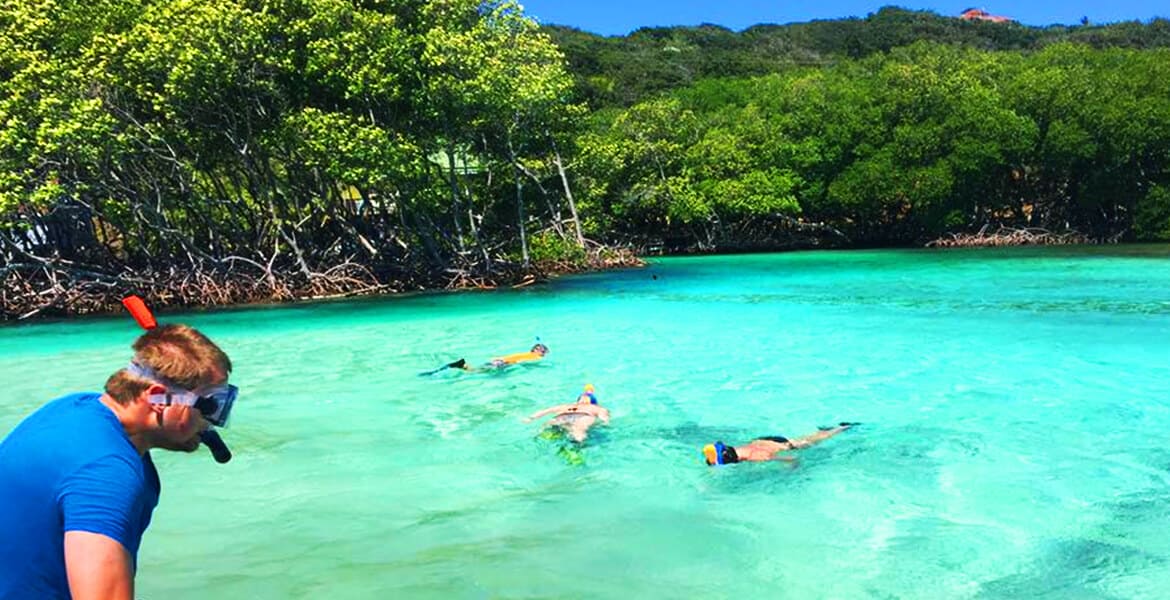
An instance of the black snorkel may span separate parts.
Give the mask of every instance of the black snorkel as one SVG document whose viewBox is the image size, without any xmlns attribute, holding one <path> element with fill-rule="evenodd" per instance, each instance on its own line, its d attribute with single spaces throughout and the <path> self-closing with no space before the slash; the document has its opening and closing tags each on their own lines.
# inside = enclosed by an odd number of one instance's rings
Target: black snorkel
<svg viewBox="0 0 1170 600">
<path fill-rule="evenodd" d="M 222 464 L 229 462 L 232 458 L 232 454 L 230 450 L 223 441 L 218 432 L 212 429 L 207 429 L 200 434 L 200 439 L 202 443 L 208 447 L 217 463 Z"/>
</svg>

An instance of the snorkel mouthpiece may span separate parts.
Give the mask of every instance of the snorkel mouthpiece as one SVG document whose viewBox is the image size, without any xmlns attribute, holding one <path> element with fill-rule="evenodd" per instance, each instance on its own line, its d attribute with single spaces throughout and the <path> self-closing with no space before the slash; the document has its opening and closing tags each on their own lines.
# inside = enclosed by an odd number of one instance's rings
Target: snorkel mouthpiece
<svg viewBox="0 0 1170 600">
<path fill-rule="evenodd" d="M 231 452 L 217 432 L 211 428 L 202 432 L 200 435 L 201 442 L 208 447 L 217 463 L 223 464 L 229 462 L 232 457 Z"/>
</svg>

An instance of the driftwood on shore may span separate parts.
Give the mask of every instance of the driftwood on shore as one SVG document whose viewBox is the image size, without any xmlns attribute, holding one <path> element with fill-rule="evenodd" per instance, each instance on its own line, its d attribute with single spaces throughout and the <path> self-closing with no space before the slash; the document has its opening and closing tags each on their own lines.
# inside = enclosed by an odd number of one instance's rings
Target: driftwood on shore
<svg viewBox="0 0 1170 600">
<path fill-rule="evenodd" d="M 988 247 L 1008 246 L 1090 244 L 1101 242 L 1077 231 L 1054 232 L 1041 228 L 1017 228 L 1001 226 L 989 233 L 990 226 L 985 226 L 975 233 L 953 233 L 929 242 L 924 246 L 931 248 Z M 1115 243 L 1117 238 L 1106 240 L 1111 243 Z"/>
</svg>

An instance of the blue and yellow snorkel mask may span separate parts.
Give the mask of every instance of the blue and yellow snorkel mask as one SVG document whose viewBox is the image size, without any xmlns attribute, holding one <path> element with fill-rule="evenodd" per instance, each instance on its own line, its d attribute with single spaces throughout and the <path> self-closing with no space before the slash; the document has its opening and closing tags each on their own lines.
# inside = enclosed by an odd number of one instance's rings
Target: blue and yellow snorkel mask
<svg viewBox="0 0 1170 600">
<path fill-rule="evenodd" d="M 585 384 L 583 391 L 578 397 L 578 400 L 582 396 L 588 396 L 591 404 L 596 405 L 599 403 L 595 395 L 595 387 L 591 384 Z"/>
<path fill-rule="evenodd" d="M 703 454 L 708 465 L 713 466 L 738 463 L 739 459 L 734 447 L 725 445 L 720 440 L 712 444 L 705 445 L 703 449 Z"/>
</svg>

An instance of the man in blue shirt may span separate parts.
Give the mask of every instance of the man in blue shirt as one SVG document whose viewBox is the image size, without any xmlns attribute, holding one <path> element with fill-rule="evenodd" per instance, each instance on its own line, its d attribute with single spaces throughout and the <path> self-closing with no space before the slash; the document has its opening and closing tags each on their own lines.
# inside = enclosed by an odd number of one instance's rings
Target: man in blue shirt
<svg viewBox="0 0 1170 600">
<path fill-rule="evenodd" d="M 231 371 L 230 359 L 214 343 L 194 329 L 183 325 L 163 325 L 149 331 L 133 343 L 135 355 L 131 363 L 108 378 L 104 393 L 75 393 L 50 402 L 22 421 L 0 444 L 0 600 L 32 598 L 132 599 L 139 544 L 159 498 L 160 482 L 149 452 L 153 449 L 193 452 L 210 434 L 210 424 L 225 425 L 237 390 L 225 384 Z"/>
</svg>

